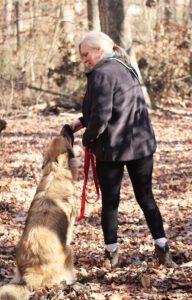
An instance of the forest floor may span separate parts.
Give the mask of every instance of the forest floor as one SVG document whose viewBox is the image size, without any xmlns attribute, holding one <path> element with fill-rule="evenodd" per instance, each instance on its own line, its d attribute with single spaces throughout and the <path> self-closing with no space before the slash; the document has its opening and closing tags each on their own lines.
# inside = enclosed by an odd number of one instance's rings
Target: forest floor
<svg viewBox="0 0 192 300">
<path fill-rule="evenodd" d="M 75 225 L 73 241 L 72 245 L 75 253 L 75 264 L 77 276 L 77 283 L 72 286 L 67 287 L 63 285 L 46 288 L 35 292 L 30 299 L 36 300 L 41 299 L 70 299 L 123 300 L 146 299 L 167 300 L 171 299 L 186 300 L 192 299 L 192 159 L 192 107 L 188 103 L 188 106 L 178 107 L 165 107 L 150 112 L 158 143 L 157 153 L 153 156 L 155 161 L 154 168 L 153 189 L 155 197 L 162 214 L 173 260 L 179 265 L 175 268 L 168 269 L 157 265 L 154 259 L 154 246 L 142 213 L 135 201 L 129 179 L 125 170 L 121 193 L 121 200 L 119 212 L 119 238 L 121 262 L 121 267 L 111 271 L 104 262 L 104 246 L 100 223 L 100 200 L 95 204 L 86 204 L 84 219 Z M 0 285 L 8 283 L 13 276 L 15 265 L 15 249 L 23 229 L 28 210 L 41 176 L 42 153 L 45 151 L 53 136 L 59 133 L 63 124 L 80 115 L 71 110 L 57 116 L 53 115 L 45 116 L 33 112 L 29 109 L 27 117 L 21 115 L 17 111 L 6 119 L 8 128 L 0 134 Z M 76 134 L 74 150 L 81 162 L 79 178 L 76 184 L 76 195 L 79 208 L 83 183 L 83 157 L 84 152 L 81 143 L 82 131 Z M 95 190 L 91 179 L 88 188 L 89 200 L 93 200 L 95 196 Z"/>
</svg>

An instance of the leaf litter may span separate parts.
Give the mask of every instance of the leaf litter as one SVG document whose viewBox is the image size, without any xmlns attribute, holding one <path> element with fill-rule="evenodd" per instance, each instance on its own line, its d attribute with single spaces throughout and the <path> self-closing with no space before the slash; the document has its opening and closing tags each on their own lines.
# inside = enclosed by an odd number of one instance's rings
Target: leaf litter
<svg viewBox="0 0 192 300">
<path fill-rule="evenodd" d="M 154 257 L 154 246 L 142 213 L 135 200 L 128 175 L 125 171 L 121 192 L 121 201 L 119 209 L 119 223 L 120 267 L 114 270 L 105 264 L 104 257 L 104 243 L 100 224 L 101 206 L 100 200 L 94 204 L 86 204 L 84 219 L 75 225 L 72 245 L 75 253 L 75 265 L 77 272 L 77 282 L 71 286 L 66 286 L 64 282 L 57 286 L 46 287 L 33 293 L 30 299 L 36 300 L 55 299 L 83 299 L 112 300 L 155 299 L 159 300 L 180 299 L 192 299 L 192 221 L 191 217 L 192 209 L 192 166 L 191 162 L 192 146 L 192 126 L 191 121 L 192 111 L 188 108 L 176 109 L 159 109 L 150 112 L 158 143 L 158 148 L 155 156 L 153 187 L 155 197 L 161 211 L 163 218 L 172 256 L 178 267 L 174 269 L 167 269 L 156 264 Z M 0 275 L 0 285 L 8 283 L 14 274 L 15 262 L 15 249 L 23 229 L 28 210 L 41 176 L 42 155 L 53 136 L 59 133 L 63 124 L 68 122 L 80 115 L 69 111 L 58 116 L 43 116 L 39 114 L 28 116 L 27 120 L 19 117 L 9 117 L 6 131 L 2 132 L 0 138 Z M 84 152 L 81 142 L 82 131 L 76 134 L 74 150 L 80 161 L 79 176 L 76 186 L 76 195 L 79 208 L 80 208 L 83 179 L 83 159 Z M 95 196 L 95 188 L 91 178 L 88 183 L 88 196 L 91 202 Z"/>
</svg>

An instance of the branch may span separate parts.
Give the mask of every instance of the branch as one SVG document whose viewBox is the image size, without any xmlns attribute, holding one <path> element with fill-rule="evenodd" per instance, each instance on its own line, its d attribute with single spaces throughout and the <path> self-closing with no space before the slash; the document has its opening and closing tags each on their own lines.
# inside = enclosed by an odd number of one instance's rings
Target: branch
<svg viewBox="0 0 192 300">
<path fill-rule="evenodd" d="M 42 88 L 29 85 L 27 87 L 30 89 L 34 89 L 34 90 L 43 92 L 48 93 L 54 95 L 60 96 L 62 97 L 66 97 L 68 96 L 58 92 L 55 92 L 50 90 L 42 89 Z"/>
</svg>

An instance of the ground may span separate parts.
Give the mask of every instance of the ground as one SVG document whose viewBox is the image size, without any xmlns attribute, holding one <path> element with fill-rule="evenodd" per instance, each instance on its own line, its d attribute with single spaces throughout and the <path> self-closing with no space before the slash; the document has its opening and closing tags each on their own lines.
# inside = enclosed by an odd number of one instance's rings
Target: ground
<svg viewBox="0 0 192 300">
<path fill-rule="evenodd" d="M 86 204 L 84 219 L 75 225 L 73 245 L 75 256 L 75 265 L 77 273 L 77 284 L 67 288 L 64 284 L 56 287 L 48 287 L 34 293 L 30 299 L 36 300 L 41 299 L 95 299 L 100 300 L 109 299 L 113 300 L 155 299 L 159 300 L 174 299 L 192 299 L 192 221 L 191 217 L 192 209 L 192 166 L 191 162 L 192 136 L 192 106 L 158 108 L 156 111 L 150 111 L 151 117 L 158 143 L 157 153 L 153 156 L 155 161 L 154 168 L 153 188 L 155 197 L 162 214 L 173 260 L 179 265 L 174 269 L 167 269 L 156 264 L 153 256 L 154 246 L 142 213 L 135 201 L 129 179 L 126 172 L 123 180 L 119 213 L 119 238 L 121 262 L 121 267 L 111 271 L 104 262 L 104 248 L 100 222 L 100 200 L 94 204 Z M 24 116 L 16 111 L 6 119 L 8 128 L 0 134 L 0 277 L 1 285 L 6 284 L 13 276 L 15 264 L 15 248 L 23 229 L 28 209 L 41 176 L 42 154 L 54 135 L 59 133 L 63 124 L 80 115 L 72 111 L 66 111 L 58 116 L 52 115 L 46 116 L 29 110 Z M 84 151 L 81 144 L 81 131 L 75 136 L 75 152 L 81 162 L 79 177 L 76 183 L 76 193 L 78 205 L 80 209 L 83 180 L 83 159 Z M 93 201 L 95 197 L 95 189 L 90 175 L 88 190 L 88 200 Z"/>
</svg>

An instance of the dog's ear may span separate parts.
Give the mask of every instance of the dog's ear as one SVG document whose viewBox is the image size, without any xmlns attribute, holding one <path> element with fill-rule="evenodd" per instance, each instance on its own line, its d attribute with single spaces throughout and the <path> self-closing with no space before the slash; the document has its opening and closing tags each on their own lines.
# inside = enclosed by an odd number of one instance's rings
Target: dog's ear
<svg viewBox="0 0 192 300">
<path fill-rule="evenodd" d="M 74 142 L 74 136 L 73 131 L 69 125 L 67 124 L 65 124 L 62 129 L 61 131 L 61 135 L 66 138 L 67 138 L 67 139 L 72 146 L 73 146 Z"/>
</svg>

